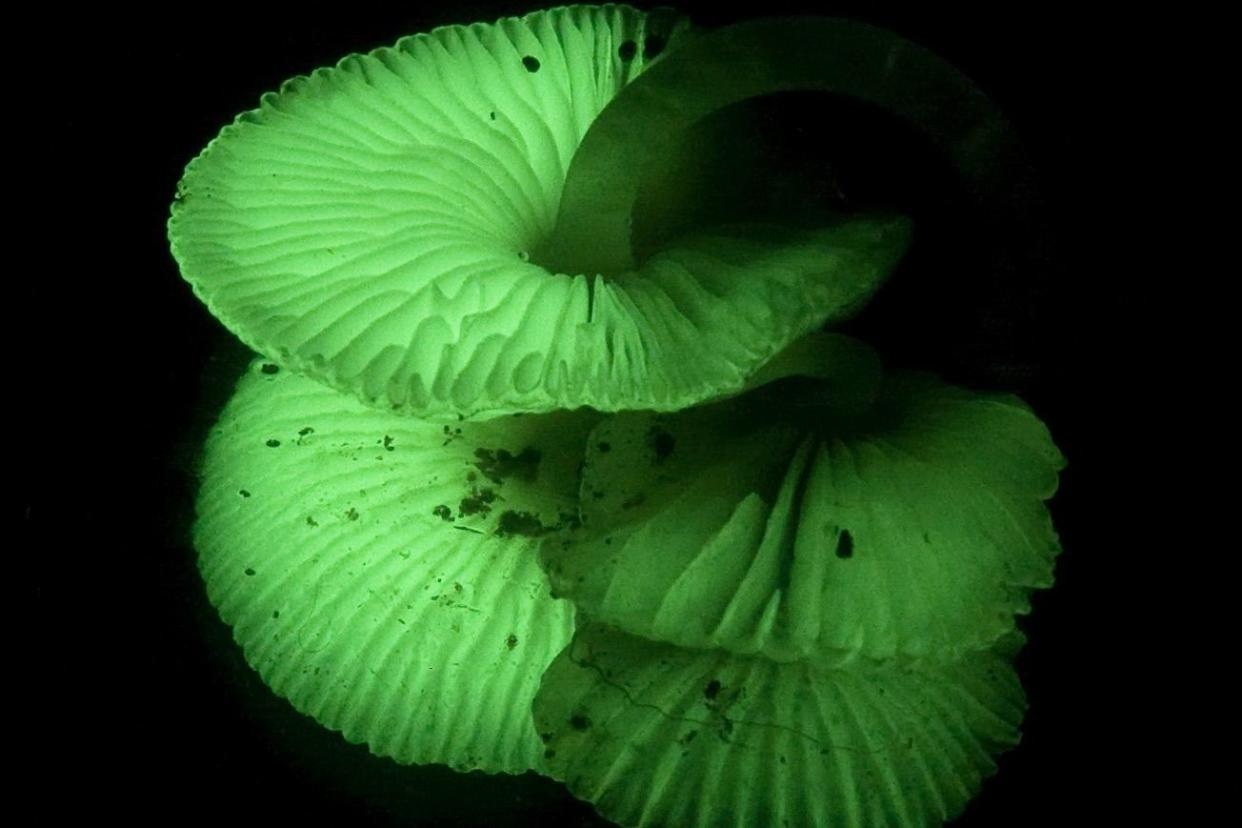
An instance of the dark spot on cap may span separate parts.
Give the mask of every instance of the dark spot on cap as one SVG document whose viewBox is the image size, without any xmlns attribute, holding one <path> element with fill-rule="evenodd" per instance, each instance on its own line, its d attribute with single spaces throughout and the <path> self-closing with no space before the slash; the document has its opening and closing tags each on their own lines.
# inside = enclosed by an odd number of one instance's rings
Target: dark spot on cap
<svg viewBox="0 0 1242 828">
<path fill-rule="evenodd" d="M 637 55 L 637 44 L 632 40 L 626 40 L 619 45 L 618 52 L 619 58 L 624 62 L 629 62 Z"/>
<path fill-rule="evenodd" d="M 922 534 L 922 538 L 925 544 L 931 544 L 929 533 L 925 532 Z"/>
<path fill-rule="evenodd" d="M 597 444 L 598 451 L 601 453 L 606 453 L 610 451 L 611 447 L 610 442 L 602 441 Z"/>
<path fill-rule="evenodd" d="M 248 576 L 253 576 L 256 574 L 254 569 L 248 567 L 244 570 L 244 574 Z"/>
<path fill-rule="evenodd" d="M 533 56 L 527 55 L 522 58 L 522 62 L 527 71 L 533 73 L 537 72 L 540 68 L 540 61 Z"/>
<path fill-rule="evenodd" d="M 250 498 L 251 494 L 248 490 L 244 489 L 240 489 L 238 493 L 241 497 L 246 498 Z"/>
<path fill-rule="evenodd" d="M 553 749 L 546 749 L 544 753 L 544 757 L 548 759 L 554 758 L 557 752 Z"/>
<path fill-rule="evenodd" d="M 513 650 L 517 646 L 518 638 L 515 634 L 511 633 L 506 637 L 506 646 L 509 650 Z"/>
<path fill-rule="evenodd" d="M 521 535 L 529 537 L 534 537 L 544 534 L 548 529 L 535 516 L 528 512 L 521 512 L 509 510 L 502 513 L 498 522 L 495 532 L 498 536 L 504 537 L 515 535 Z"/>
<path fill-rule="evenodd" d="M 843 559 L 851 558 L 853 554 L 853 542 L 851 534 L 848 530 L 842 530 L 839 536 L 835 553 L 838 558 Z"/>
<path fill-rule="evenodd" d="M 274 438 L 268 439 L 265 443 L 266 446 L 272 448 L 279 447 L 281 444 L 280 440 Z"/>
<path fill-rule="evenodd" d="M 652 426 L 647 435 L 648 444 L 654 455 L 654 464 L 661 464 L 673 453 L 676 441 L 672 434 L 658 426 Z"/>
<path fill-rule="evenodd" d="M 477 514 L 486 515 L 491 511 L 491 505 L 496 499 L 496 494 L 494 490 L 487 488 L 480 489 L 476 487 L 472 491 L 470 495 L 462 499 L 459 505 L 459 516 L 473 515 Z"/>
<path fill-rule="evenodd" d="M 497 116 L 495 111 L 491 111 L 489 114 L 490 120 L 491 120 L 495 121 Z"/>
<path fill-rule="evenodd" d="M 579 713 L 572 716 L 569 721 L 570 726 L 577 731 L 585 731 L 591 727 L 591 720 L 584 714 Z"/>
<path fill-rule="evenodd" d="M 643 55 L 645 60 L 651 60 L 658 56 L 663 50 L 666 44 L 665 39 L 658 35 L 649 35 L 644 42 Z"/>
<path fill-rule="evenodd" d="M 394 451 L 393 444 L 393 438 L 389 435 L 385 435 L 382 440 L 382 444 L 385 450 L 390 451 Z"/>
<path fill-rule="evenodd" d="M 451 522 L 454 520 L 451 509 L 446 505 L 442 504 L 436 506 L 433 510 L 432 514 L 446 521 Z"/>
<path fill-rule="evenodd" d="M 541 733 L 540 738 L 543 743 L 546 744 L 550 741 L 553 735 L 552 733 Z"/>
<path fill-rule="evenodd" d="M 280 369 L 276 364 L 269 363 L 265 363 L 260 367 L 263 374 L 273 375 L 278 373 Z"/>
<path fill-rule="evenodd" d="M 712 679 L 706 685 L 703 692 L 705 697 L 709 700 L 714 700 L 718 695 L 721 689 L 721 685 L 720 681 L 716 679 Z"/>
<path fill-rule="evenodd" d="M 309 427 L 304 427 L 298 431 L 298 436 L 306 436 L 313 433 L 314 429 L 308 426 Z"/>
<path fill-rule="evenodd" d="M 348 520 L 353 521 L 358 520 L 359 514 L 354 507 L 350 507 L 345 513 L 345 516 Z"/>
<path fill-rule="evenodd" d="M 274 619 L 278 619 L 280 615 L 280 614 L 279 610 L 274 610 L 272 614 L 272 618 Z"/>
</svg>

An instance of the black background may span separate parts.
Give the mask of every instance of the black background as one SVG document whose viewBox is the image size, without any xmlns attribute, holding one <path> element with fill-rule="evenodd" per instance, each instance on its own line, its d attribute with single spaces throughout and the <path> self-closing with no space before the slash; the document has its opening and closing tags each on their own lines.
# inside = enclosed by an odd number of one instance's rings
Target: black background
<svg viewBox="0 0 1242 828">
<path fill-rule="evenodd" d="M 93 815 L 138 822 L 227 819 L 243 824 L 294 819 L 388 825 L 598 825 L 592 811 L 546 779 L 457 775 L 439 767 L 403 768 L 373 757 L 292 711 L 250 672 L 205 598 L 187 540 L 193 505 L 195 452 L 247 354 L 190 295 L 168 253 L 163 226 L 181 169 L 223 126 L 286 78 L 441 24 L 472 22 L 532 9 L 524 3 L 466 3 L 377 9 L 344 5 L 331 15 L 294 7 L 262 13 L 248 9 L 102 14 L 32 51 L 35 105 L 21 110 L 34 147 L 11 163 L 39 168 L 43 181 L 22 207 L 33 229 L 9 240 L 30 262 L 18 284 L 19 377 L 24 437 L 16 443 L 23 492 L 16 521 L 24 546 L 19 597 L 33 604 L 13 636 L 18 674 L 34 676 L 34 693 L 14 725 L 24 747 L 23 774 L 45 817 Z M 1047 12 L 1040 4 L 987 12 L 907 12 L 892 4 L 771 3 L 763 11 L 843 14 L 884 25 L 939 52 L 977 81 L 1009 115 L 1037 163 L 1055 243 L 1040 254 L 1045 263 L 974 299 L 929 289 L 913 263 L 897 276 L 858 325 L 894 364 L 937 369 L 963 383 L 1020 392 L 1045 419 L 1070 462 L 1052 509 L 1065 546 L 1055 590 L 1036 596 L 1021 668 L 1031 701 L 1022 747 L 1000 759 L 1000 769 L 958 825 L 1093 824 L 1125 797 L 1127 710 L 1116 702 L 1116 677 L 1127 673 L 1124 623 L 1117 621 L 1119 546 L 1110 533 L 1121 496 L 1114 484 L 1120 443 L 1115 350 L 1127 308 L 1118 271 L 1107 261 L 1115 188 L 1116 126 L 1127 114 L 1119 77 L 1127 71 L 1127 30 L 1118 21 Z M 695 19 L 713 24 L 747 16 L 683 2 Z M 924 249 L 924 261 L 944 262 L 952 251 Z"/>
</svg>

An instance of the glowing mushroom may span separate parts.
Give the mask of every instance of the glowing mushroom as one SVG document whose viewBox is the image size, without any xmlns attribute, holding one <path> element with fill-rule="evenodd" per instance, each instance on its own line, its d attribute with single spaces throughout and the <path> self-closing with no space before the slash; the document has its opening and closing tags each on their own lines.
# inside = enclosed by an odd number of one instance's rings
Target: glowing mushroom
<svg viewBox="0 0 1242 828">
<path fill-rule="evenodd" d="M 667 228 L 655 245 L 634 237 L 636 204 L 686 195 L 665 167 L 703 120 L 740 101 L 791 89 L 851 94 L 914 122 L 941 148 L 973 191 L 1006 210 L 1015 145 L 994 107 L 951 66 L 887 32 L 838 20 L 761 21 L 694 35 L 679 17 L 605 6 L 561 8 L 487 25 L 444 27 L 290 82 L 228 128 L 187 168 L 168 229 L 181 272 L 216 316 L 263 356 L 243 379 L 207 445 L 195 538 L 210 597 L 266 683 L 304 712 L 384 757 L 469 769 L 548 772 L 619 824 L 932 825 L 961 812 L 1001 750 L 1015 743 L 1025 701 L 1011 666 L 1029 591 L 1049 585 L 1058 543 L 1045 507 L 1063 462 L 1041 422 L 1017 399 L 966 392 L 921 375 L 885 375 L 866 345 L 819 331 L 865 304 L 906 248 L 910 223 L 894 215 L 816 215 L 813 222 L 694 222 Z"/>
<path fill-rule="evenodd" d="M 1058 543 L 1046 506 L 1064 462 L 1043 423 L 1015 396 L 969 392 L 920 374 L 892 374 L 880 378 L 875 400 L 853 397 L 843 406 L 843 387 L 867 387 L 865 370 L 855 369 L 834 377 L 786 379 L 777 387 L 674 415 L 634 411 L 609 417 L 592 431 L 582 478 L 582 527 L 543 549 L 555 589 L 595 619 L 653 640 L 787 661 L 810 658 L 829 666 L 865 659 L 942 659 L 989 646 L 1014 629 L 1015 615 L 1029 611 L 1028 593 L 1050 585 Z M 831 336 L 822 351 L 838 366 L 875 360 L 861 344 Z"/>
<path fill-rule="evenodd" d="M 244 376 L 205 446 L 194 539 L 207 592 L 253 667 L 268 685 L 300 711 L 376 753 L 406 763 L 442 763 L 461 770 L 519 773 L 543 767 L 543 746 L 532 727 L 530 706 L 544 669 L 572 635 L 572 606 L 552 599 L 535 553 L 539 536 L 576 521 L 576 477 L 583 443 L 594 417 L 568 412 L 479 423 L 436 424 L 379 410 L 259 359 Z"/>
<path fill-rule="evenodd" d="M 856 344 L 833 337 L 822 348 L 836 366 L 865 363 L 838 376 L 784 380 L 781 387 L 677 414 L 623 413 L 604 420 L 591 434 L 582 480 L 582 527 L 544 542 L 542 555 L 557 593 L 578 607 L 576 637 L 547 671 L 535 704 L 536 726 L 553 751 L 550 771 L 620 824 L 735 825 L 770 824 L 851 826 L 938 824 L 959 814 L 994 768 L 994 755 L 1015 744 L 1026 701 L 1009 660 L 1022 644 L 1015 617 L 1029 610 L 1029 592 L 1050 585 L 1059 544 L 1044 503 L 1054 493 L 1063 461 L 1042 423 L 1015 397 L 970 393 L 922 375 L 892 375 L 875 384 L 859 383 L 875 360 Z M 875 389 L 875 396 L 840 393 L 842 385 Z"/>
<path fill-rule="evenodd" d="M 580 153 L 583 136 L 613 129 L 634 107 L 592 126 L 620 91 L 681 45 L 687 27 L 679 18 L 616 6 L 574 6 L 483 25 L 444 27 L 291 81 L 224 130 L 186 170 L 168 227 L 173 249 L 185 278 L 218 318 L 253 348 L 276 362 L 379 405 L 428 416 L 481 415 L 581 407 L 675 409 L 739 390 L 751 374 L 798 337 L 855 310 L 868 298 L 905 249 L 907 224 L 894 217 L 860 217 L 806 229 L 760 226 L 702 228 L 639 263 L 623 258 L 595 263 L 591 253 L 611 249 L 622 231 L 596 232 L 595 212 L 628 227 L 628 216 L 615 215 L 616 191 L 601 191 L 593 203 L 600 153 Z M 650 116 L 621 138 L 631 155 L 646 143 Z M 616 141 L 600 146 L 612 156 Z"/>
</svg>

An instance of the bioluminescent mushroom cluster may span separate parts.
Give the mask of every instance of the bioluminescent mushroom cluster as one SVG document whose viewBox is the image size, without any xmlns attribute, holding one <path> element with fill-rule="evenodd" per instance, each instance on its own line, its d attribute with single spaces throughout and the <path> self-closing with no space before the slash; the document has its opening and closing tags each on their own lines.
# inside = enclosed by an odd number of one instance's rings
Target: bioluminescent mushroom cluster
<svg viewBox="0 0 1242 828">
<path fill-rule="evenodd" d="M 990 104 L 952 68 L 892 34 L 843 20 L 763 20 L 699 34 L 678 16 L 609 5 L 565 7 L 486 24 L 439 28 L 291 81 L 227 127 L 185 170 L 168 230 L 181 273 L 215 316 L 258 353 L 206 444 L 194 538 L 209 596 L 264 682 L 306 715 L 395 761 L 554 777 L 619 825 L 936 825 L 962 812 L 1003 750 L 1016 744 L 1026 701 L 1012 666 L 1032 590 L 1049 586 L 1059 544 L 1046 508 L 1063 461 L 1041 421 L 1016 397 L 955 388 L 929 375 L 885 371 L 871 347 L 829 329 L 865 305 L 905 252 L 912 226 L 903 216 L 848 212 L 800 222 L 691 221 L 635 244 L 634 203 L 687 197 L 676 177 L 644 190 L 696 123 L 733 103 L 783 90 L 827 90 L 866 99 L 919 125 L 981 194 L 999 185 L 976 159 L 1005 153 L 1007 135 Z"/>
</svg>

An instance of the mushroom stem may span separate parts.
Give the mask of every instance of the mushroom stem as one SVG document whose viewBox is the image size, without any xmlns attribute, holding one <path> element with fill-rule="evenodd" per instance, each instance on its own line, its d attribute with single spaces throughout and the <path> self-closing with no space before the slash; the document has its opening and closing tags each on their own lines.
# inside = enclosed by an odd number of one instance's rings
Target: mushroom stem
<svg viewBox="0 0 1242 828">
<path fill-rule="evenodd" d="M 555 230 L 536 258 L 545 266 L 566 273 L 617 273 L 634 267 L 631 232 L 633 206 L 646 175 L 674 151 L 687 129 L 706 116 L 739 101 L 779 92 L 821 91 L 860 99 L 910 121 L 948 155 L 973 193 L 1001 212 L 1023 209 L 1028 199 L 1028 162 L 1008 123 L 982 91 L 943 58 L 886 30 L 854 21 L 819 16 L 753 20 L 687 38 L 626 87 L 595 119 L 573 157 L 564 186 Z"/>
</svg>

